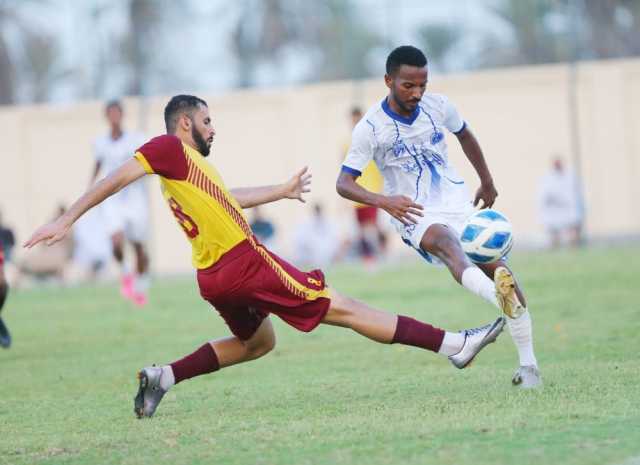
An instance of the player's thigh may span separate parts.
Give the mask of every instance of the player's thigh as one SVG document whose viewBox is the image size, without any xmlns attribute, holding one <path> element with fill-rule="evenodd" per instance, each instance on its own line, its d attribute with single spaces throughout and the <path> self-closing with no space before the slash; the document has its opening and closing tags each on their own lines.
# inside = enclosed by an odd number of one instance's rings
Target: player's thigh
<svg viewBox="0 0 640 465">
<path fill-rule="evenodd" d="M 461 246 L 459 239 L 453 229 L 443 224 L 431 224 L 426 230 L 420 242 L 420 247 L 427 252 L 433 254 L 442 259 L 450 258 L 465 262 L 468 260 Z"/>
</svg>

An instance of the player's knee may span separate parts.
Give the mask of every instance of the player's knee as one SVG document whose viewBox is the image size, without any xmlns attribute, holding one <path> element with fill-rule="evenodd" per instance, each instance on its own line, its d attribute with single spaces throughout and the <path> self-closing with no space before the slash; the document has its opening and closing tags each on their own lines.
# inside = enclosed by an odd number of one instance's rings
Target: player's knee
<svg viewBox="0 0 640 465">
<path fill-rule="evenodd" d="M 257 341 L 248 346 L 247 349 L 249 353 L 250 358 L 254 359 L 264 356 L 270 352 L 275 348 L 276 344 L 276 338 L 274 332 L 260 339 L 260 341 Z"/>
</svg>

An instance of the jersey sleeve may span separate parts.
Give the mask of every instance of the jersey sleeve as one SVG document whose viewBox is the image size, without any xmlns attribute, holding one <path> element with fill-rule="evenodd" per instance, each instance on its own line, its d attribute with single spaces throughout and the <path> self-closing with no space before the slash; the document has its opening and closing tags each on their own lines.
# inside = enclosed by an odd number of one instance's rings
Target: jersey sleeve
<svg viewBox="0 0 640 465">
<path fill-rule="evenodd" d="M 136 150 L 134 157 L 143 167 L 148 174 L 157 174 L 168 179 L 183 180 L 187 178 L 188 172 L 188 166 L 182 143 L 176 136 L 170 135 L 164 135 L 153 138 Z"/>
<path fill-rule="evenodd" d="M 447 129 L 454 134 L 458 134 L 462 132 L 466 127 L 466 123 L 461 117 L 454 105 L 445 97 L 443 111 L 444 109 L 444 124 Z"/>
<path fill-rule="evenodd" d="M 99 163 L 103 162 L 104 157 L 103 144 L 102 144 L 100 139 L 96 139 L 93 144 L 93 148 L 94 156 L 95 161 Z"/>
<path fill-rule="evenodd" d="M 352 141 L 341 170 L 359 177 L 367 165 L 373 158 L 376 149 L 375 128 L 370 121 L 363 119 L 355 127 L 352 134 Z"/>
</svg>

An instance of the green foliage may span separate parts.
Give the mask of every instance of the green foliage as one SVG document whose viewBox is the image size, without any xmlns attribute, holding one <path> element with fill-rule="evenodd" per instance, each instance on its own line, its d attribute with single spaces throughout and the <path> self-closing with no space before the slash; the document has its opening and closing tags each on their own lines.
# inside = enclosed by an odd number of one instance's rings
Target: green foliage
<svg viewBox="0 0 640 465">
<path fill-rule="evenodd" d="M 0 352 L 0 464 L 425 464 L 528 464 L 555 463 L 572 464 L 635 463 L 640 456 L 639 319 L 640 247 L 516 255 L 512 264 L 527 292 L 535 327 L 536 348 L 546 385 L 542 391 L 524 392 L 511 387 L 509 380 L 518 362 L 508 333 L 481 355 L 469 370 L 455 371 L 444 358 L 411 347 L 376 345 L 346 330 L 324 326 L 309 334 L 298 333 L 275 319 L 279 342 L 274 352 L 263 359 L 183 383 L 168 393 L 153 420 L 135 420 L 132 408 L 136 369 L 154 362 L 165 363 L 192 351 L 207 339 L 227 334 L 222 320 L 199 298 L 193 279 L 157 279 L 149 308 L 140 311 L 121 302 L 115 287 L 101 286 L 59 290 L 47 289 L 13 293 L 2 315 L 14 332 L 14 348 Z M 330 270 L 327 277 L 336 288 L 376 305 L 453 329 L 478 325 L 495 317 L 495 310 L 462 290 L 443 270 L 427 266 L 415 259 L 371 275 L 354 265 Z"/>
</svg>

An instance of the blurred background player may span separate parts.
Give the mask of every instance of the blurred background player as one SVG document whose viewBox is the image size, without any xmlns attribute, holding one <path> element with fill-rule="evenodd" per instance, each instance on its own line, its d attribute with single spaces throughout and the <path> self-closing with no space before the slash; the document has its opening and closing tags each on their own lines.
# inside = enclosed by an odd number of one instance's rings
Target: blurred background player
<svg viewBox="0 0 640 465">
<path fill-rule="evenodd" d="M 9 348 L 11 344 L 12 339 L 9 331 L 1 316 L 2 310 L 8 294 L 9 288 L 5 275 L 4 269 L 5 257 L 3 242 L 0 241 L 0 346 L 4 348 Z"/>
<path fill-rule="evenodd" d="M 338 258 L 340 249 L 340 243 L 338 226 L 325 215 L 323 205 L 317 202 L 312 208 L 311 215 L 295 227 L 293 240 L 294 246 L 294 263 L 303 268 L 326 268 Z"/>
<path fill-rule="evenodd" d="M 569 245 L 576 247 L 580 245 L 582 241 L 583 207 L 583 203 L 577 180 L 573 172 L 565 167 L 563 160 L 559 157 L 555 157 L 552 161 L 552 165 L 550 169 L 542 178 L 539 186 L 538 199 L 539 212 L 541 220 L 549 236 L 552 248 L 557 248 L 567 241 Z"/>
<path fill-rule="evenodd" d="M 541 380 L 533 347 L 531 319 L 522 292 L 503 259 L 491 264 L 473 265 L 462 249 L 459 239 L 462 224 L 474 211 L 473 206 L 491 207 L 498 195 L 478 141 L 445 95 L 425 93 L 428 80 L 427 58 L 418 48 L 410 46 L 401 46 L 392 51 L 387 58 L 385 80 L 390 94 L 371 108 L 353 131 L 352 144 L 337 182 L 337 192 L 346 198 L 382 208 L 393 217 L 392 221 L 405 243 L 414 249 L 429 263 L 444 263 L 455 280 L 467 289 L 503 310 L 519 355 L 520 365 L 512 379 L 513 384 L 528 388 L 540 386 Z M 449 161 L 444 129 L 456 136 L 467 158 L 479 176 L 481 183 L 472 206 L 470 192 Z M 376 162 L 385 180 L 385 195 L 369 191 L 355 182 L 372 160 Z"/>
<path fill-rule="evenodd" d="M 275 235 L 276 231 L 272 221 L 265 217 L 261 208 L 257 206 L 252 209 L 253 213 L 252 218 L 250 223 L 250 227 L 253 233 L 266 247 L 273 248 L 275 241 Z"/>
<path fill-rule="evenodd" d="M 354 208 L 358 231 L 356 240 L 358 254 L 366 264 L 372 264 L 375 260 L 377 255 L 385 252 L 386 242 L 386 235 L 378 223 L 377 207 L 361 203 L 355 202 Z M 363 170 L 361 176 L 355 181 L 361 186 L 371 192 L 378 193 L 382 193 L 384 180 L 374 161 L 372 159 Z M 363 115 L 360 107 L 355 106 L 351 109 L 350 114 L 351 129 L 353 129 L 362 118 Z M 347 154 L 350 144 L 345 144 L 341 160 L 341 163 Z"/>
<path fill-rule="evenodd" d="M 102 212 L 111 241 L 113 255 L 121 270 L 121 294 L 138 306 L 144 306 L 148 299 L 147 294 L 149 286 L 149 259 L 145 244 L 148 234 L 148 194 L 145 181 L 131 185 L 114 195 L 105 202 Z M 96 163 L 91 180 L 92 185 L 100 173 L 106 174 L 113 171 L 132 156 L 135 151 L 145 140 L 140 133 L 123 130 L 123 107 L 120 101 L 114 100 L 107 103 L 105 110 L 105 115 L 109 125 L 109 132 L 96 139 L 94 146 Z M 132 245 L 135 256 L 135 272 L 131 272 L 130 266 L 125 259 L 125 245 L 127 241 Z"/>
</svg>

